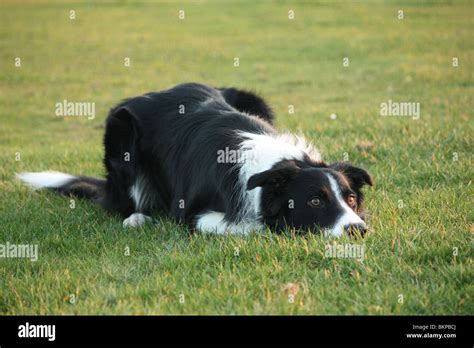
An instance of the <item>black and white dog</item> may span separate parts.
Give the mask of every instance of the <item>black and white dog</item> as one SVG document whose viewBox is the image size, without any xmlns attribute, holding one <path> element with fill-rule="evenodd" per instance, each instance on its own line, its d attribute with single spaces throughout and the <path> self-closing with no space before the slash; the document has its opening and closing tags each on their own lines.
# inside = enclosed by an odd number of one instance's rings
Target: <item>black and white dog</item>
<svg viewBox="0 0 474 348">
<path fill-rule="evenodd" d="M 300 231 L 311 230 L 322 231 L 327 235 L 337 236 L 358 231 L 363 234 L 366 230 L 363 214 L 363 194 L 361 190 L 365 184 L 372 185 L 371 177 L 366 171 L 343 162 L 329 165 L 322 161 L 318 152 L 301 137 L 277 133 L 272 125 L 273 113 L 269 106 L 259 97 L 252 93 L 230 88 L 217 89 L 194 83 L 180 85 L 168 90 L 127 99 L 111 110 L 106 122 L 104 163 L 107 171 L 106 179 L 76 176 L 55 172 L 23 173 L 18 176 L 21 180 L 36 188 L 50 188 L 63 194 L 89 198 L 109 211 L 124 216 L 123 226 L 138 226 L 148 221 L 153 214 L 165 214 L 202 232 L 219 233 L 247 233 L 267 227 L 279 231 L 286 227 L 294 228 Z"/>
</svg>

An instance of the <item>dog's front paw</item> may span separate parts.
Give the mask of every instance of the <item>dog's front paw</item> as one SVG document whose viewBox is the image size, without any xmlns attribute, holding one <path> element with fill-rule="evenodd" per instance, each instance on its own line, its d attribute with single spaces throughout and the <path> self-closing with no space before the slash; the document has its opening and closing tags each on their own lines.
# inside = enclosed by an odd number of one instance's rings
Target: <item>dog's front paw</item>
<svg viewBox="0 0 474 348">
<path fill-rule="evenodd" d="M 152 220 L 151 217 L 145 215 L 140 213 L 135 213 L 126 218 L 123 222 L 123 227 L 139 227 Z"/>
</svg>

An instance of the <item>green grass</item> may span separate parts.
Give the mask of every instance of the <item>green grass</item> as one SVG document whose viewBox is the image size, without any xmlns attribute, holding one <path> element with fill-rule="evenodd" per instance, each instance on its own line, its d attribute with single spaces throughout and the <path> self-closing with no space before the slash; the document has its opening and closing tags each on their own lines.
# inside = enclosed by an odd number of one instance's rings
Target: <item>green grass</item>
<svg viewBox="0 0 474 348">
<path fill-rule="evenodd" d="M 472 155 L 474 74 L 473 7 L 469 1 L 383 2 L 376 1 L 303 3 L 233 1 L 229 2 L 207 1 L 186 4 L 141 2 L 67 3 L 52 1 L 2 1 L 0 10 L 1 120 L 0 243 L 39 244 L 39 261 L 0 258 L 0 314 L 465 314 L 474 313 L 472 247 L 473 217 Z M 329 162 L 343 159 L 345 152 L 351 162 L 370 170 L 377 184 L 366 192 L 371 231 L 363 241 L 340 239 L 337 243 L 365 243 L 365 261 L 324 257 L 325 245 L 333 242 L 319 236 L 275 235 L 269 232 L 247 238 L 193 235 L 164 218 L 140 230 L 123 230 L 119 217 L 111 217 L 87 201 L 77 201 L 75 209 L 69 208 L 69 199 L 46 192 L 32 192 L 14 181 L 14 172 L 52 169 L 77 174 L 102 176 L 102 124 L 109 108 L 123 98 L 189 81 L 259 90 L 276 109 L 278 129 L 303 133 L 315 143 Z M 63 100 L 96 102 L 96 119 L 55 117 L 54 104 Z M 380 116 L 380 103 L 388 100 L 421 102 L 421 119 Z M 289 283 L 297 284 L 293 304 L 284 288 Z M 178 9 L 185 9 L 186 20 L 178 20 Z M 359 151 L 357 145 L 368 142 L 374 146 Z M 295 20 L 287 20 L 288 9 L 295 10 Z M 405 20 L 397 20 L 397 10 L 404 9 Z M 124 57 L 131 57 L 131 68 L 123 67 Z M 350 67 L 342 67 L 343 57 L 350 57 Z M 15 56 L 22 59 L 21 69 L 14 66 Z M 295 105 L 296 113 L 288 115 L 288 104 Z M 76 20 L 69 20 L 70 9 L 76 10 Z M 451 66 L 453 56 L 459 58 L 459 67 Z M 240 67 L 233 67 L 234 57 L 240 57 Z M 78 298 L 71 304 L 71 293 Z M 123 255 L 128 246 L 131 255 Z"/>
</svg>

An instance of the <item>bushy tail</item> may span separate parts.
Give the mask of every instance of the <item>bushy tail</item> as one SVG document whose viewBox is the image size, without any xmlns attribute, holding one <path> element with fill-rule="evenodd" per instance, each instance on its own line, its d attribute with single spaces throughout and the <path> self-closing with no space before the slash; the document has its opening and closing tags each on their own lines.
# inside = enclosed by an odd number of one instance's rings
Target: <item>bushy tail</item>
<svg viewBox="0 0 474 348">
<path fill-rule="evenodd" d="M 273 112 L 269 105 L 259 96 L 255 93 L 249 91 L 239 90 L 235 88 L 220 88 L 221 93 L 227 103 L 228 103 L 239 111 L 251 114 L 259 117 L 271 124 L 273 124 L 274 116 Z"/>
<path fill-rule="evenodd" d="M 59 172 L 49 171 L 44 172 L 25 172 L 17 175 L 17 178 L 27 185 L 36 189 L 46 188 L 65 195 L 73 195 L 81 198 L 85 198 L 101 204 L 105 196 L 105 190 L 106 180 L 98 178 L 81 176 L 75 176 Z"/>
</svg>

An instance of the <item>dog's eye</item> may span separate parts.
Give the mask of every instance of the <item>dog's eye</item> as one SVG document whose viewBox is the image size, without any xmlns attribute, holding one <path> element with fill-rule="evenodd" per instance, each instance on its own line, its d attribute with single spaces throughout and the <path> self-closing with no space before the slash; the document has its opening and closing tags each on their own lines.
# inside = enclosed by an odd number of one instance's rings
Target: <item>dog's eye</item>
<svg viewBox="0 0 474 348">
<path fill-rule="evenodd" d="M 350 207 L 351 206 L 352 206 L 356 204 L 356 196 L 354 194 L 350 194 L 347 199 L 347 201 Z"/>
<path fill-rule="evenodd" d="M 319 198 L 315 197 L 313 198 L 306 203 L 311 207 L 316 207 L 320 206 L 321 202 L 321 200 Z"/>
</svg>

